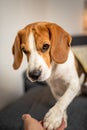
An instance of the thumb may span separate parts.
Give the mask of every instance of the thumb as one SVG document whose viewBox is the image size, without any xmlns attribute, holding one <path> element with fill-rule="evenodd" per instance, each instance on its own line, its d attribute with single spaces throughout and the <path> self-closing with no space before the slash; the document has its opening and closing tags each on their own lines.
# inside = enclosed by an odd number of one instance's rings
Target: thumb
<svg viewBox="0 0 87 130">
<path fill-rule="evenodd" d="M 29 120 L 31 117 L 31 115 L 27 114 L 23 114 L 22 117 L 23 120 Z"/>
<path fill-rule="evenodd" d="M 31 124 L 32 120 L 32 117 L 28 114 L 24 114 L 23 113 L 22 118 L 24 122 L 24 127 L 26 127 L 30 126 L 28 125 Z M 26 129 L 27 129 L 28 128 L 26 128 Z"/>
<path fill-rule="evenodd" d="M 44 130 L 41 124 L 40 123 L 40 122 L 33 118 L 28 114 L 24 114 L 22 117 L 22 118 L 24 121 L 24 130 L 35 130 L 39 129 L 40 130 Z"/>
<path fill-rule="evenodd" d="M 22 118 L 24 121 L 24 125 L 27 126 L 38 123 L 39 122 L 35 119 L 31 117 L 32 116 L 28 114 L 24 114 L 23 113 Z"/>
</svg>

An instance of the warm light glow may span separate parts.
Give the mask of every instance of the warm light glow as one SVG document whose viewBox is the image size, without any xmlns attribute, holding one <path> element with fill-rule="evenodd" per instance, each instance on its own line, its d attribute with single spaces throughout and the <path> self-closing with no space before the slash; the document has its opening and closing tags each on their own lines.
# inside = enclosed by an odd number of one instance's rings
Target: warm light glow
<svg viewBox="0 0 87 130">
<path fill-rule="evenodd" d="M 83 27 L 84 33 L 86 33 L 87 35 L 87 0 L 84 0 L 84 10 L 83 14 L 84 12 L 83 17 Z"/>
<path fill-rule="evenodd" d="M 84 14 L 83 23 L 84 31 L 87 31 L 87 10 L 84 10 Z"/>
</svg>

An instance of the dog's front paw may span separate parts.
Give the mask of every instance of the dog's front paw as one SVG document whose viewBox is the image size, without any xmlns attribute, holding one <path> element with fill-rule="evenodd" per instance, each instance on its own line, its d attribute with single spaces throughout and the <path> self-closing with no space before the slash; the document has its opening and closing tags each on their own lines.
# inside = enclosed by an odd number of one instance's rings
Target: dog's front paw
<svg viewBox="0 0 87 130">
<path fill-rule="evenodd" d="M 44 127 L 48 130 L 53 130 L 54 129 L 55 130 L 61 125 L 63 116 L 63 111 L 62 113 L 61 109 L 59 109 L 55 106 L 51 108 L 45 116 L 44 119 Z"/>
</svg>

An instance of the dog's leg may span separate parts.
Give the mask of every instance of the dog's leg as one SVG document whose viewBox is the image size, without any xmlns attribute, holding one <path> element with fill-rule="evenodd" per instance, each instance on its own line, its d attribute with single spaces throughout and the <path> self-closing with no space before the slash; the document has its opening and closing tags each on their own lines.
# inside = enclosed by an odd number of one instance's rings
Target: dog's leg
<svg viewBox="0 0 87 130">
<path fill-rule="evenodd" d="M 73 77 L 69 84 L 68 88 L 64 94 L 57 102 L 48 112 L 45 116 L 44 120 L 44 124 L 45 128 L 47 128 L 49 130 L 55 129 L 55 130 L 61 125 L 62 119 L 64 115 L 64 113 L 66 110 L 68 106 L 72 101 L 76 95 L 77 95 L 81 88 L 79 82 L 78 76 L 76 76 L 76 78 L 74 74 L 74 78 Z"/>
</svg>

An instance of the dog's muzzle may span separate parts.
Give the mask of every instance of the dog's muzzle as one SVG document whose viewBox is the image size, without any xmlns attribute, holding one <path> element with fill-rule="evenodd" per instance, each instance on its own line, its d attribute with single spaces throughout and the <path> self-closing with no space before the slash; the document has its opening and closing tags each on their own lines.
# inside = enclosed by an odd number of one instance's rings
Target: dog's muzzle
<svg viewBox="0 0 87 130">
<path fill-rule="evenodd" d="M 29 71 L 28 75 L 31 79 L 31 80 L 35 81 L 33 80 L 38 80 L 38 78 L 39 78 L 41 74 L 41 70 L 34 70 L 30 72 Z"/>
</svg>

